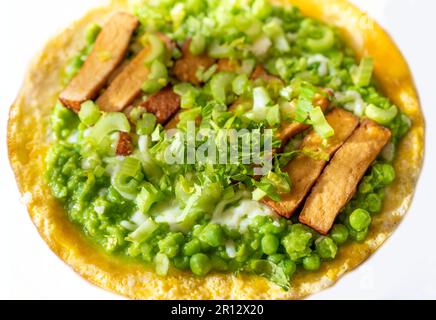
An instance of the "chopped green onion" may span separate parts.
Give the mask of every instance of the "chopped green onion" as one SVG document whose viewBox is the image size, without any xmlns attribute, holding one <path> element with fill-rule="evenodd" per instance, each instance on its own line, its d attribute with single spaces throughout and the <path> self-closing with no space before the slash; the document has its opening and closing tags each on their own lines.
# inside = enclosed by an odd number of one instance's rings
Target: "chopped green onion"
<svg viewBox="0 0 436 320">
<path fill-rule="evenodd" d="M 334 131 L 327 121 L 320 107 L 315 107 L 317 108 L 312 109 L 309 114 L 311 122 L 314 128 L 314 129 L 319 136 L 324 139 L 328 138 L 334 135 Z"/>
<path fill-rule="evenodd" d="M 398 108 L 394 105 L 393 105 L 388 109 L 383 109 L 376 106 L 372 104 L 371 104 L 369 105 L 368 105 L 365 111 L 365 115 L 372 120 L 376 121 L 378 123 L 383 125 L 387 125 L 389 124 L 394 120 L 398 113 Z"/>
<path fill-rule="evenodd" d="M 90 140 L 94 142 L 97 145 L 99 145 L 105 137 L 112 133 L 116 131 L 126 132 L 130 132 L 131 127 L 127 118 L 124 113 L 113 112 L 111 113 L 107 113 L 102 116 L 91 130 L 89 136 Z"/>
<path fill-rule="evenodd" d="M 373 71 L 374 63 L 374 59 L 370 57 L 366 57 L 361 60 L 361 61 L 359 66 L 354 68 L 351 73 L 352 73 L 352 78 L 355 85 L 359 87 L 365 87 L 369 85 L 371 81 Z"/>
<path fill-rule="evenodd" d="M 127 240 L 136 243 L 140 244 L 141 243 L 148 239 L 158 228 L 159 227 L 157 223 L 155 222 L 150 218 L 149 218 L 143 222 L 138 228 L 127 237 Z"/>
<path fill-rule="evenodd" d="M 79 117 L 82 123 L 86 125 L 87 126 L 91 126 L 95 124 L 99 120 L 101 116 L 101 112 L 98 106 L 92 101 L 90 100 L 83 103 L 82 104 L 79 113 Z"/>
</svg>

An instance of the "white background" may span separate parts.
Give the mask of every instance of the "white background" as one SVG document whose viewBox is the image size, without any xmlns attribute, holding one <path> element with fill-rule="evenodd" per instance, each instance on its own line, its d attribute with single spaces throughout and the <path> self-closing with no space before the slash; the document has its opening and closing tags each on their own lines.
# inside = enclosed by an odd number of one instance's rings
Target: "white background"
<svg viewBox="0 0 436 320">
<path fill-rule="evenodd" d="M 313 299 L 436 299 L 436 248 L 434 237 L 436 225 L 435 190 L 436 136 L 434 130 L 436 119 L 436 18 L 436 0 L 352 0 L 363 9 L 370 12 L 392 35 L 405 55 L 413 71 L 420 95 L 428 127 L 425 166 L 421 176 L 412 208 L 396 232 L 372 258 L 358 269 L 346 276 L 334 287 L 314 296 Z M 0 299 L 115 299 L 119 297 L 95 287 L 84 281 L 50 251 L 35 230 L 20 199 L 7 158 L 6 137 L 6 128 L 8 109 L 17 93 L 29 62 L 36 52 L 41 49 L 47 39 L 94 6 L 100 4 L 104 0 L 14 0 L 0 2 L 0 38 L 2 42 L 0 52 L 0 245 Z"/>
</svg>

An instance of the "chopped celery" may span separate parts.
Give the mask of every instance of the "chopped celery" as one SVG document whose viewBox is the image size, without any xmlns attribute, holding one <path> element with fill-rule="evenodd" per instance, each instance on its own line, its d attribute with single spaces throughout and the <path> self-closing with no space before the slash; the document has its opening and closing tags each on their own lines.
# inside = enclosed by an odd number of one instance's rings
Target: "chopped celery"
<svg viewBox="0 0 436 320">
<path fill-rule="evenodd" d="M 359 87 L 365 87 L 369 85 L 371 81 L 373 71 L 374 63 L 374 59 L 370 57 L 366 57 L 361 60 L 361 62 L 359 66 L 354 68 L 351 73 L 354 84 Z"/>
<path fill-rule="evenodd" d="M 144 113 L 140 119 L 136 122 L 136 133 L 139 135 L 151 135 L 151 134 L 154 130 L 156 126 L 157 121 L 155 115 L 151 113 Z"/>
<path fill-rule="evenodd" d="M 135 201 L 140 211 L 145 214 L 148 213 L 149 210 L 152 205 L 160 199 L 160 191 L 153 185 L 150 183 L 146 182 L 142 185 L 140 193 L 137 196 Z"/>
<path fill-rule="evenodd" d="M 308 117 L 310 112 L 313 108 L 313 98 L 315 94 L 315 93 L 314 89 L 310 86 L 306 85 L 302 85 L 300 89 L 300 93 L 297 104 L 296 112 L 296 116 L 295 120 L 302 123 L 305 122 Z"/>
<path fill-rule="evenodd" d="M 228 44 L 220 44 L 217 40 L 213 41 L 212 42 L 209 47 L 208 54 L 210 57 L 218 59 L 231 57 L 234 55 L 234 51 L 233 47 Z"/>
<path fill-rule="evenodd" d="M 327 121 L 320 107 L 316 107 L 309 112 L 309 115 L 312 125 L 319 136 L 324 139 L 328 138 L 334 135 L 334 131 Z"/>
<path fill-rule="evenodd" d="M 82 123 L 86 125 L 87 126 L 91 126 L 93 125 L 100 119 L 101 115 L 99 108 L 93 101 L 90 100 L 83 103 L 82 104 L 79 113 L 79 117 Z"/>
<path fill-rule="evenodd" d="M 278 192 L 283 193 L 287 193 L 291 191 L 291 187 L 289 181 L 283 176 L 274 172 L 270 171 L 265 178 L 266 179 L 271 182 Z"/>
<path fill-rule="evenodd" d="M 140 161 L 135 158 L 131 157 L 126 157 L 120 165 L 118 170 L 113 174 L 112 180 L 112 184 L 115 189 L 125 198 L 129 200 L 134 200 L 138 194 L 139 182 L 138 182 L 141 178 L 141 165 Z"/>
<path fill-rule="evenodd" d="M 195 55 L 199 55 L 203 53 L 205 51 L 206 47 L 206 39 L 203 35 L 199 34 L 196 34 L 192 39 L 190 46 L 190 52 Z"/>
<path fill-rule="evenodd" d="M 89 139 L 97 145 L 99 145 L 105 137 L 112 133 L 116 131 L 129 132 L 131 128 L 128 120 L 124 113 L 113 112 L 111 113 L 107 113 L 102 116 L 91 130 L 89 135 Z"/>
<path fill-rule="evenodd" d="M 258 109 L 263 108 L 271 104 L 272 101 L 270 96 L 266 88 L 264 87 L 257 87 L 253 89 L 253 107 L 254 109 Z"/>
<path fill-rule="evenodd" d="M 210 86 L 212 95 L 215 100 L 221 103 L 225 103 L 227 102 L 228 94 L 231 88 L 232 82 L 235 78 L 235 74 L 234 73 L 226 72 L 221 72 L 213 76 L 210 82 Z"/>
<path fill-rule="evenodd" d="M 247 92 L 249 84 L 249 80 L 246 74 L 241 74 L 234 79 L 232 83 L 233 92 L 238 95 L 242 95 L 246 92 Z"/>
<path fill-rule="evenodd" d="M 276 106 L 270 107 L 267 110 L 267 114 L 266 119 L 268 123 L 271 127 L 274 127 L 280 124 L 281 120 L 281 114 L 279 105 L 274 105 Z"/>
<path fill-rule="evenodd" d="M 144 222 L 133 232 L 127 237 L 127 240 L 138 244 L 143 242 L 149 238 L 158 228 L 159 227 L 157 223 L 155 222 L 150 218 L 149 218 Z"/>
<path fill-rule="evenodd" d="M 142 91 L 148 94 L 153 94 L 165 87 L 168 83 L 168 71 L 166 66 L 159 60 L 155 60 L 151 65 L 148 80 L 145 81 L 142 86 Z"/>
<path fill-rule="evenodd" d="M 142 39 L 142 44 L 145 46 L 149 45 L 150 46 L 150 50 L 144 62 L 147 65 L 163 58 L 166 52 L 165 44 L 163 42 L 157 35 L 153 34 L 146 34 Z"/>
<path fill-rule="evenodd" d="M 383 109 L 376 106 L 372 104 L 371 104 L 369 105 L 368 105 L 365 111 L 365 115 L 372 120 L 376 121 L 378 123 L 383 125 L 387 125 L 389 124 L 394 120 L 398 113 L 398 108 L 394 105 L 393 105 L 388 109 Z"/>
</svg>

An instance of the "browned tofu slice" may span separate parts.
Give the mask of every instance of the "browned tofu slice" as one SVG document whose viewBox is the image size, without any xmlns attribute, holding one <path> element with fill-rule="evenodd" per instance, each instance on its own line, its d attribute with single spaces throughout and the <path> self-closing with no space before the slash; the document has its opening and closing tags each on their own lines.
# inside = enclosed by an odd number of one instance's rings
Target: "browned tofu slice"
<svg viewBox="0 0 436 320">
<path fill-rule="evenodd" d="M 171 87 L 167 87 L 153 95 L 148 98 L 141 106 L 146 108 L 147 112 L 153 113 L 157 117 L 157 122 L 161 124 L 165 124 L 172 119 L 175 114 L 179 111 L 180 107 L 180 96 L 175 93 Z"/>
<path fill-rule="evenodd" d="M 327 166 L 312 190 L 299 217 L 299 221 L 313 228 L 322 234 L 327 234 L 331 228 L 339 212 L 351 199 L 355 193 L 358 184 L 367 170 L 390 139 L 392 133 L 387 129 L 370 120 L 364 120 L 360 126 L 346 142 L 337 152 L 328 166 Z"/>
<path fill-rule="evenodd" d="M 144 64 L 150 49 L 149 47 L 146 47 L 137 54 L 129 64 L 125 66 L 118 76 L 113 80 L 107 90 L 97 99 L 97 104 L 102 111 L 111 112 L 117 112 L 121 111 L 131 103 L 140 95 L 142 83 L 147 80 L 149 72 L 149 68 Z"/>
<path fill-rule="evenodd" d="M 322 159 L 317 160 L 305 155 L 301 155 L 291 161 L 283 170 L 288 173 L 292 184 L 292 189 L 290 193 L 283 195 L 281 202 L 276 202 L 268 198 L 262 201 L 280 215 L 287 218 L 291 217 L 303 201 L 327 164 L 327 161 Z M 349 112 L 342 109 L 336 108 L 325 117 L 335 131 L 335 135 L 327 140 L 327 144 L 323 144 L 323 140 L 313 131 L 306 136 L 302 144 L 301 148 L 316 152 L 324 152 L 330 157 L 336 152 L 351 135 L 359 124 L 359 119 Z"/>
<path fill-rule="evenodd" d="M 134 148 L 132 138 L 129 133 L 124 132 L 120 132 L 120 135 L 119 140 L 117 145 L 116 154 L 122 156 L 127 156 L 132 154 Z"/>
<path fill-rule="evenodd" d="M 66 106 L 78 112 L 82 103 L 88 100 L 95 98 L 106 83 L 112 73 L 120 64 L 124 58 L 133 32 L 138 27 L 138 20 L 132 15 L 125 13 L 117 13 L 106 23 L 96 40 L 93 50 L 78 73 L 60 95 L 61 102 Z"/>
<path fill-rule="evenodd" d="M 183 45 L 182 50 L 182 57 L 176 61 L 173 70 L 173 72 L 177 79 L 183 82 L 188 82 L 195 85 L 199 85 L 203 82 L 197 77 L 197 72 L 201 69 L 206 70 L 212 66 L 215 62 L 215 59 L 211 58 L 206 54 L 194 55 L 190 52 L 190 46 L 191 40 L 187 40 Z"/>
</svg>

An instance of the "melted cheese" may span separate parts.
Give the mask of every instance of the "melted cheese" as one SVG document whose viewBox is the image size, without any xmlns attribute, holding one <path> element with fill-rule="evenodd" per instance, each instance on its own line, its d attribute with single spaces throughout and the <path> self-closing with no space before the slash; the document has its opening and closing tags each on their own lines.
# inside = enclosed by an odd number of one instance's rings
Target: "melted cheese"
<svg viewBox="0 0 436 320">
<path fill-rule="evenodd" d="M 238 230 L 243 233 L 243 232 L 247 231 L 248 226 L 252 223 L 254 218 L 258 216 L 266 216 L 275 217 L 273 211 L 266 206 L 258 202 L 253 200 L 245 199 L 240 202 L 237 206 L 228 208 L 221 213 L 214 215 L 211 222 L 214 223 L 227 226 L 229 228 Z"/>
</svg>

